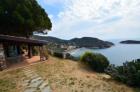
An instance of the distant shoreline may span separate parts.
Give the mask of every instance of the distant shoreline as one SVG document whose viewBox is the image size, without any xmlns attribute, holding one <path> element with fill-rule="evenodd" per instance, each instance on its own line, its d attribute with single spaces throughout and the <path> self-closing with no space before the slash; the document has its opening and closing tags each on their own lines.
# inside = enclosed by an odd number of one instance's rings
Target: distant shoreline
<svg viewBox="0 0 140 92">
<path fill-rule="evenodd" d="M 112 46 L 104 48 L 102 48 L 96 47 L 98 48 L 92 47 L 81 47 L 69 50 L 64 51 L 64 53 L 68 53 L 74 51 L 78 49 L 84 48 L 89 49 L 97 49 L 95 50 L 107 49 L 113 47 L 115 45 L 112 45 Z"/>
</svg>

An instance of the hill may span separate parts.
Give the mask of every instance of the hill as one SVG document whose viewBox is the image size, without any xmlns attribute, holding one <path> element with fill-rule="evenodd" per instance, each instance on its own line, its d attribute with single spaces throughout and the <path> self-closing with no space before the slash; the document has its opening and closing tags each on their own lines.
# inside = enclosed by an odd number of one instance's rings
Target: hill
<svg viewBox="0 0 140 92">
<path fill-rule="evenodd" d="M 44 40 L 48 42 L 50 44 L 62 45 L 71 46 L 75 46 L 79 48 L 81 47 L 94 48 L 107 48 L 113 46 L 114 44 L 110 42 L 101 40 L 97 38 L 88 37 L 78 38 L 74 38 L 70 40 L 65 40 L 54 37 L 48 36 L 48 37 L 34 36 L 35 39 Z"/>
<path fill-rule="evenodd" d="M 22 68 L 9 70 L 7 71 L 0 72 L 0 92 L 25 92 L 24 90 L 26 86 L 30 86 L 26 84 L 23 82 L 27 81 L 27 83 L 35 83 L 34 85 L 39 82 L 33 82 L 29 81 L 30 79 L 31 78 L 27 76 L 31 76 L 34 78 L 33 81 L 37 80 L 40 81 L 40 78 L 36 77 L 34 74 L 36 74 L 48 82 L 48 86 L 50 86 L 51 92 L 140 92 L 140 90 L 138 89 L 132 88 L 125 85 L 124 84 L 113 81 L 108 75 L 104 74 L 100 74 L 92 71 L 83 65 L 83 66 L 78 63 L 79 62 L 74 62 L 70 60 L 60 59 L 53 57 L 50 56 L 48 60 L 46 62 L 42 62 L 30 65 Z M 30 73 L 35 73 L 33 74 L 27 75 L 26 73 L 29 73 L 29 71 L 33 71 Z M 42 92 L 37 89 L 38 90 L 34 92 Z M 49 91 L 45 91 L 43 92 L 47 92 Z M 25 71 L 26 68 L 26 72 Z"/>
<path fill-rule="evenodd" d="M 82 47 L 95 48 L 93 47 L 100 48 L 107 48 L 113 46 L 111 45 L 115 45 L 113 43 L 106 41 L 101 40 L 97 38 L 88 37 L 85 37 L 81 38 L 75 38 L 70 40 L 70 42 L 72 42 L 76 44 L 76 46 Z"/>
<path fill-rule="evenodd" d="M 132 40 L 125 40 L 127 41 L 122 41 L 119 43 L 126 44 L 140 44 L 140 41 Z"/>
</svg>

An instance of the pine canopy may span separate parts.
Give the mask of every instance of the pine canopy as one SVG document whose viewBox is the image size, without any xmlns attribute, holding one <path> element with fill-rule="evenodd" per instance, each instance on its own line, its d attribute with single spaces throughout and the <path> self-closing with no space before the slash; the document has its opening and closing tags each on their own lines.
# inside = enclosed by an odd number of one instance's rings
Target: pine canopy
<svg viewBox="0 0 140 92">
<path fill-rule="evenodd" d="M 48 15 L 42 7 L 38 4 L 36 0 L 0 0 L 0 34 L 10 35 L 23 36 L 28 36 L 32 35 L 34 31 L 36 31 L 40 32 L 46 29 L 51 30 L 52 24 L 48 16 Z"/>
</svg>

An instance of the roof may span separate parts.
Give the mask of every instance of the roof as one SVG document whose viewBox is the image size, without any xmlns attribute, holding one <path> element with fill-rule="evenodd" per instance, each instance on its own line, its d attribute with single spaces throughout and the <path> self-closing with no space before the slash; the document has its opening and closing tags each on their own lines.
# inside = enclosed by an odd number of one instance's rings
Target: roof
<svg viewBox="0 0 140 92">
<path fill-rule="evenodd" d="M 47 42 L 42 40 L 28 39 L 30 38 L 20 37 L 13 36 L 5 35 L 0 35 L 0 42 L 5 42 L 14 43 L 18 43 L 22 44 L 22 43 L 26 44 L 39 45 L 43 45 L 47 44 Z"/>
</svg>

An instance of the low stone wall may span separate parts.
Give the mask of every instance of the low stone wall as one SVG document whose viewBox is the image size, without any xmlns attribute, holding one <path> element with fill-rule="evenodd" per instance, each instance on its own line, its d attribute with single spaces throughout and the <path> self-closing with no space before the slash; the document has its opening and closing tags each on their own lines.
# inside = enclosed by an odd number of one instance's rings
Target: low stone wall
<svg viewBox="0 0 140 92">
<path fill-rule="evenodd" d="M 6 68 L 6 62 L 5 58 L 4 49 L 2 44 L 0 44 L 0 70 L 4 70 L 2 69 Z"/>
<path fill-rule="evenodd" d="M 69 53 L 65 52 L 59 52 L 51 50 L 48 51 L 50 55 L 61 58 L 66 59 L 70 59 L 71 55 Z"/>
<path fill-rule="evenodd" d="M 23 56 L 17 56 L 15 57 L 7 57 L 6 59 L 7 65 L 13 64 L 24 61 L 25 58 L 21 57 Z"/>
</svg>

